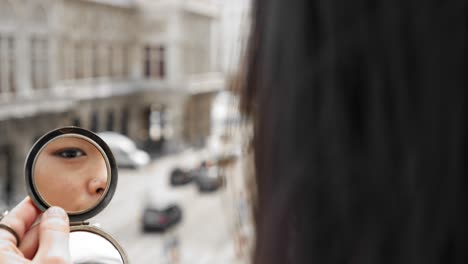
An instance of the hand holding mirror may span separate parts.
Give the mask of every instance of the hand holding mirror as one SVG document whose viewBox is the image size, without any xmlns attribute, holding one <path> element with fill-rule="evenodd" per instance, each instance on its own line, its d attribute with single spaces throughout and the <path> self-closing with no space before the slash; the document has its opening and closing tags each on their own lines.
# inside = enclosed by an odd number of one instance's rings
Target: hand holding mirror
<svg viewBox="0 0 468 264">
<path fill-rule="evenodd" d="M 111 151 L 104 141 L 95 134 L 87 130 L 76 127 L 65 127 L 51 131 L 39 139 L 32 147 L 26 160 L 25 169 L 26 182 L 29 195 L 38 208 L 43 211 L 52 206 L 62 207 L 69 215 L 71 227 L 70 242 L 70 249 L 74 263 L 128 263 L 127 257 L 122 247 L 111 236 L 100 229 L 90 225 L 86 220 L 96 215 L 104 209 L 113 197 L 117 182 L 117 167 Z"/>
</svg>

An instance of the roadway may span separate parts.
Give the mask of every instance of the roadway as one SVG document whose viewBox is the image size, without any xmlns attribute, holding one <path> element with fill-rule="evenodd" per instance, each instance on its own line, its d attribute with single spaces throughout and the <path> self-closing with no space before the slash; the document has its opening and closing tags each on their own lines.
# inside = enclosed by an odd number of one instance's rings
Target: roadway
<svg viewBox="0 0 468 264">
<path fill-rule="evenodd" d="M 232 204 L 227 191 L 223 189 L 213 193 L 201 194 L 193 184 L 176 188 L 169 186 L 169 175 L 174 166 L 184 165 L 188 168 L 195 166 L 206 153 L 199 151 L 187 150 L 180 153 L 158 159 L 143 169 L 137 170 L 119 170 L 119 180 L 116 192 L 113 199 L 106 209 L 89 222 L 94 223 L 99 223 L 100 227 L 105 230 L 118 240 L 126 250 L 130 263 L 185 263 L 196 264 L 227 263 L 238 264 L 246 262 L 235 257 L 233 241 L 233 226 L 231 206 Z M 176 202 L 183 208 L 183 220 L 179 225 L 165 233 L 142 233 L 140 220 L 145 204 L 169 203 Z"/>
</svg>

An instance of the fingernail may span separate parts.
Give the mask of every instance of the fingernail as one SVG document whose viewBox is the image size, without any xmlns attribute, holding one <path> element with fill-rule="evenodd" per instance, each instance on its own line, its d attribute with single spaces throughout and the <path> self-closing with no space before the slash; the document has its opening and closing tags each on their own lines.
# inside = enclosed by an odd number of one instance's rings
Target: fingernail
<svg viewBox="0 0 468 264">
<path fill-rule="evenodd" d="M 67 216 L 66 212 L 61 208 L 59 207 L 53 206 L 55 207 L 50 207 L 49 210 L 48 208 L 44 214 L 47 217 L 59 217 L 63 219 L 65 219 Z"/>
</svg>

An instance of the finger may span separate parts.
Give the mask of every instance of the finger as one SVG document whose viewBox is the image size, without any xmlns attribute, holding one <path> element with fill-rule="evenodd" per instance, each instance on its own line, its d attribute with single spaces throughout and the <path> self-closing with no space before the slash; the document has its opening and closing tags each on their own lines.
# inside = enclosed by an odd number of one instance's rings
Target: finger
<svg viewBox="0 0 468 264">
<path fill-rule="evenodd" d="M 0 263 L 17 264 L 30 264 L 30 261 L 27 260 L 21 256 L 11 252 L 1 252 L 0 257 Z"/>
<path fill-rule="evenodd" d="M 1 220 L 1 223 L 6 225 L 13 229 L 17 233 L 19 237 L 20 241 L 16 241 L 15 236 L 6 230 L 0 229 L 0 241 L 6 241 L 10 242 L 15 246 L 19 244 L 25 233 L 28 230 L 40 213 L 40 211 L 36 208 L 28 196 L 21 202 L 8 214 Z"/>
<path fill-rule="evenodd" d="M 69 220 L 67 215 L 63 209 L 58 207 L 50 207 L 43 215 L 39 227 L 39 247 L 34 260 L 40 263 L 69 263 L 71 259 L 69 249 Z"/>
<path fill-rule="evenodd" d="M 38 248 L 39 242 L 39 225 L 37 224 L 31 227 L 26 233 L 23 238 L 19 246 L 19 250 L 23 253 L 24 257 L 30 260 L 35 256 Z"/>
</svg>

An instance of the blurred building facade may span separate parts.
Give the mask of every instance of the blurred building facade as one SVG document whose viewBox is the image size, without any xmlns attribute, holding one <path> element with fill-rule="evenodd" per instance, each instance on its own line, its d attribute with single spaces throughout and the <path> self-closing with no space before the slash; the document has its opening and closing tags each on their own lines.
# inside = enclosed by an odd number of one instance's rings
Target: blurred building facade
<svg viewBox="0 0 468 264">
<path fill-rule="evenodd" d="M 251 20 L 250 17 L 250 12 L 251 0 L 232 0 L 228 1 L 218 0 L 222 3 L 220 20 L 221 28 L 220 32 L 221 36 L 221 50 L 220 54 L 221 58 L 221 64 L 222 72 L 228 75 L 237 75 L 243 59 L 245 59 L 243 55 L 248 39 Z"/>
<path fill-rule="evenodd" d="M 23 168 L 25 158 L 34 141 L 46 132 L 57 127 L 68 125 L 80 126 L 96 132 L 115 131 L 126 135 L 145 146 L 159 146 L 163 140 L 176 144 L 203 144 L 210 131 L 210 107 L 213 96 L 226 85 L 220 67 L 220 4 L 213 0 L 0 0 L 0 132 L 0 200 L 12 204 L 25 194 Z"/>
</svg>

